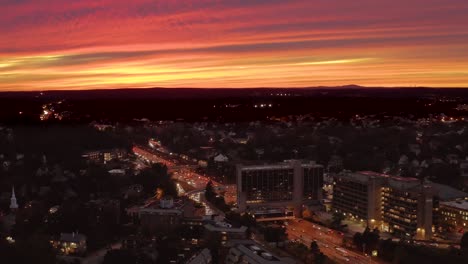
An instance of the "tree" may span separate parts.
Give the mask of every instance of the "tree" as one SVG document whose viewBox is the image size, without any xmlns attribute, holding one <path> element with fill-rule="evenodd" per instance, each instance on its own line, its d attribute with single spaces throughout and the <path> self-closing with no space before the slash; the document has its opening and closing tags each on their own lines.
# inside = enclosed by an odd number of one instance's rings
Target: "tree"
<svg viewBox="0 0 468 264">
<path fill-rule="evenodd" d="M 354 245 L 360 249 L 362 248 L 363 240 L 362 233 L 358 232 L 356 232 L 353 237 L 353 241 Z"/>
<path fill-rule="evenodd" d="M 316 254 L 320 253 L 320 250 L 318 245 L 316 241 L 312 241 L 310 245 L 310 249 L 311 253 Z"/>
<path fill-rule="evenodd" d="M 139 174 L 134 177 L 135 184 L 141 184 L 143 187 L 145 192 L 150 194 L 154 194 L 157 188 L 159 188 L 163 190 L 164 195 L 168 195 L 170 196 L 177 197 L 177 190 L 174 182 L 169 174 L 166 166 L 161 164 L 153 164 L 152 167 L 144 170 Z"/>
<path fill-rule="evenodd" d="M 285 228 L 274 226 L 269 226 L 265 228 L 263 233 L 264 237 L 264 239 L 268 242 L 272 242 L 277 243 L 285 240 L 286 238 L 287 237 Z"/>
<path fill-rule="evenodd" d="M 216 195 L 215 191 L 214 190 L 212 181 L 210 180 L 207 184 L 205 190 L 205 197 L 208 201 L 212 201 L 213 199 Z"/>
<path fill-rule="evenodd" d="M 332 225 L 333 227 L 338 229 L 341 228 L 341 224 L 344 219 L 345 219 L 344 215 L 338 212 L 335 212 L 332 216 Z"/>
<path fill-rule="evenodd" d="M 214 233 L 207 242 L 207 247 L 210 251 L 210 253 L 212 257 L 212 262 L 213 264 L 217 264 L 222 262 L 220 259 L 220 251 L 222 244 L 222 239 L 220 233 Z"/>
<path fill-rule="evenodd" d="M 104 257 L 104 259 L 103 264 L 131 264 L 136 263 L 136 257 L 129 250 L 117 249 L 116 250 L 112 250 L 108 251 Z"/>
<path fill-rule="evenodd" d="M 461 249 L 465 251 L 468 251 L 468 232 L 465 232 L 461 239 L 460 246 Z"/>
<path fill-rule="evenodd" d="M 327 262 L 327 258 L 322 252 L 318 252 L 320 253 L 315 254 L 315 259 L 314 263 L 319 264 L 325 263 Z"/>
<path fill-rule="evenodd" d="M 31 236 L 27 239 L 18 241 L 15 245 L 14 251 L 16 256 L 12 260 L 8 259 L 8 263 L 38 263 L 51 264 L 55 263 L 56 259 L 55 253 L 49 241 L 48 236 L 40 233 L 36 233 Z"/>
</svg>

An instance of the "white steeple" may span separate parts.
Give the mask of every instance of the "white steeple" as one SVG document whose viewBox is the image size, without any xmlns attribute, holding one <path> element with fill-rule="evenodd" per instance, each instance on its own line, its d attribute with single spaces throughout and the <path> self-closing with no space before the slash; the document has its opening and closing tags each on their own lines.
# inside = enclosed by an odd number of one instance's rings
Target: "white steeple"
<svg viewBox="0 0 468 264">
<path fill-rule="evenodd" d="M 10 201 L 10 209 L 13 210 L 17 210 L 18 208 L 17 200 L 16 199 L 14 187 L 12 187 L 12 195 Z"/>
</svg>

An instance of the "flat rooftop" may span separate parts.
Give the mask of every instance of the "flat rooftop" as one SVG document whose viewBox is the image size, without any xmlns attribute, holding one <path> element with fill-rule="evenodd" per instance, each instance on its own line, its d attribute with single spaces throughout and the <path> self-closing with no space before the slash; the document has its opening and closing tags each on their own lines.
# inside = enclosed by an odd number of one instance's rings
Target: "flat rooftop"
<svg viewBox="0 0 468 264">
<path fill-rule="evenodd" d="M 231 250 L 235 250 L 238 255 L 239 253 L 252 262 L 248 262 L 250 263 L 272 264 L 281 263 L 287 264 L 298 263 L 291 258 L 287 257 L 279 257 L 275 255 L 257 243 L 251 240 L 231 240 L 227 242 L 232 245 Z"/>
<path fill-rule="evenodd" d="M 205 228 L 210 231 L 217 232 L 221 232 L 240 233 L 244 233 L 247 231 L 247 227 L 245 226 L 237 227 L 233 227 L 230 225 L 226 223 L 222 222 L 223 223 L 217 222 L 213 223 L 209 223 L 204 225 Z"/>
<path fill-rule="evenodd" d="M 244 171 L 247 170 L 264 170 L 285 169 L 290 169 L 294 168 L 294 166 L 295 162 L 299 162 L 303 168 L 323 168 L 323 165 L 318 164 L 313 161 L 295 160 L 285 160 L 287 161 L 276 163 L 272 163 L 245 165 L 241 165 L 240 169 Z"/>
<path fill-rule="evenodd" d="M 419 179 L 410 177 L 403 177 L 386 174 L 370 171 L 359 171 L 355 173 L 371 177 L 378 177 L 396 180 L 398 181 L 411 182 L 419 181 Z"/>
<path fill-rule="evenodd" d="M 440 205 L 443 205 L 454 208 L 461 210 L 468 211 L 468 200 L 455 200 L 457 201 L 444 202 L 440 202 Z"/>
</svg>

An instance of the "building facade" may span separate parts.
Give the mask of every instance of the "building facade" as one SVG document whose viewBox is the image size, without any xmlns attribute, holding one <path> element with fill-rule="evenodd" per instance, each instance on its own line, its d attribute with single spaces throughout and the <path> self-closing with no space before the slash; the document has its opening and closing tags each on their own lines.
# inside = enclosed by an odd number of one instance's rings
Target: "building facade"
<svg viewBox="0 0 468 264">
<path fill-rule="evenodd" d="M 337 211 L 341 212 L 354 219 L 365 221 L 373 222 L 377 219 L 381 219 L 380 201 L 381 195 L 380 191 L 384 184 L 384 179 L 381 177 L 377 177 L 372 175 L 357 173 L 345 173 L 347 172 L 335 175 L 334 180 L 333 193 L 332 208 Z"/>
<path fill-rule="evenodd" d="M 431 186 L 421 183 L 421 181 L 415 178 L 405 178 L 372 172 L 345 172 L 335 175 L 332 206 L 335 211 L 342 213 L 348 217 L 362 222 L 373 228 L 378 228 L 383 231 L 391 232 L 404 237 L 408 237 L 420 239 L 426 239 L 432 236 L 433 225 L 434 195 Z"/>
<path fill-rule="evenodd" d="M 402 236 L 413 237 L 422 239 L 432 237 L 433 222 L 433 197 L 432 188 L 426 185 L 422 185 L 418 179 L 412 178 L 405 178 L 395 177 L 388 179 L 386 186 L 382 188 L 382 221 L 381 226 L 383 231 L 391 232 Z"/>
<path fill-rule="evenodd" d="M 440 202 L 440 217 L 441 222 L 445 223 L 460 232 L 464 232 L 468 231 L 468 200 L 463 199 L 459 199 L 454 201 Z"/>
<path fill-rule="evenodd" d="M 321 192 L 323 185 L 323 166 L 310 162 L 307 163 L 296 160 L 290 160 L 282 163 L 248 166 L 238 165 L 236 169 L 237 173 L 237 198 L 239 210 L 244 212 L 250 209 L 272 207 L 287 207 L 295 209 L 293 214 L 300 217 L 304 200 L 317 200 L 322 198 Z"/>
</svg>

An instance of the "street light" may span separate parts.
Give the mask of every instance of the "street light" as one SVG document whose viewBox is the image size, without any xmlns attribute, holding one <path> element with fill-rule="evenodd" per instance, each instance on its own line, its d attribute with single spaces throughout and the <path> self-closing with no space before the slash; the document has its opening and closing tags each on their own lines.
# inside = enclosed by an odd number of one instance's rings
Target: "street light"
<svg viewBox="0 0 468 264">
<path fill-rule="evenodd" d="M 372 263 L 372 257 L 377 257 L 378 255 L 378 251 L 377 250 L 373 250 L 369 256 L 369 263 Z"/>
</svg>

